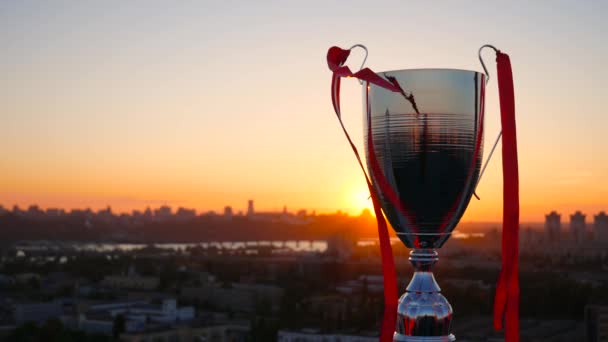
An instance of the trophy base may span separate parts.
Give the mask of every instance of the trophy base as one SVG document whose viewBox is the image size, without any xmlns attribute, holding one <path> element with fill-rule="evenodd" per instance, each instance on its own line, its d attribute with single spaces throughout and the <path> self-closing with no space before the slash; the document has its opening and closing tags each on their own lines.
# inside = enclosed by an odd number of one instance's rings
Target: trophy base
<svg viewBox="0 0 608 342">
<path fill-rule="evenodd" d="M 456 337 L 452 334 L 445 336 L 411 336 L 403 335 L 396 332 L 393 337 L 393 342 L 451 342 L 456 341 Z"/>
<path fill-rule="evenodd" d="M 416 270 L 405 292 L 401 297 L 398 304 L 396 330 L 392 341 L 423 342 L 441 342 L 456 341 L 455 337 L 450 332 L 453 313 L 452 308 L 447 299 L 443 296 L 431 270 L 438 259 L 438 253 L 433 249 L 416 249 L 410 252 L 410 261 Z"/>
</svg>

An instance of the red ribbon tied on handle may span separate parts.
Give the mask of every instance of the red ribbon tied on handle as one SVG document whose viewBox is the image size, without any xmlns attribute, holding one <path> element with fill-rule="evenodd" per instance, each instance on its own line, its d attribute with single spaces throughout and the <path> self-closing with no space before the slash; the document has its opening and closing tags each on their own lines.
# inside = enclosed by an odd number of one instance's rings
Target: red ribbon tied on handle
<svg viewBox="0 0 608 342">
<path fill-rule="evenodd" d="M 350 54 L 350 50 L 346 50 L 336 47 L 331 47 L 327 54 L 327 62 L 330 69 L 333 72 L 331 90 L 333 106 L 338 120 L 364 174 L 367 185 L 372 199 L 379 237 L 383 275 L 384 295 L 384 303 L 385 305 L 380 337 L 380 342 L 389 342 L 393 340 L 396 318 L 398 298 L 394 261 L 389 237 L 387 224 L 382 213 L 379 199 L 367 174 L 363 165 L 361 157 L 346 128 L 343 123 L 341 116 L 340 103 L 340 85 L 341 77 L 354 77 L 377 85 L 389 90 L 396 92 L 401 92 L 399 88 L 379 76 L 368 68 L 363 69 L 353 74 L 348 67 L 343 65 Z M 379 170 L 379 166 L 376 164 L 372 166 L 372 172 Z"/>
<path fill-rule="evenodd" d="M 496 290 L 494 310 L 494 325 L 496 330 L 502 330 L 503 319 L 506 325 L 505 342 L 519 342 L 519 321 L 518 316 L 519 296 L 518 251 L 519 211 L 518 167 L 514 96 L 512 73 L 509 56 L 497 50 L 497 73 L 501 112 L 503 167 L 503 222 L 502 245 L 502 267 Z M 355 73 L 343 65 L 350 54 L 350 50 L 345 50 L 335 46 L 328 49 L 327 58 L 329 69 L 333 72 L 331 90 L 333 106 L 339 122 L 365 176 L 372 200 L 377 221 L 384 283 L 384 315 L 380 338 L 381 342 L 392 341 L 396 321 L 397 293 L 394 261 L 388 233 L 387 223 L 382 213 L 379 198 L 366 172 L 359 154 L 342 121 L 340 106 L 340 82 L 342 77 L 353 77 L 371 83 L 388 90 L 406 95 L 399 85 L 384 79 L 367 67 Z M 387 184 L 376 159 L 370 157 L 370 170 L 385 196 L 402 211 L 406 211 Z M 373 146 L 372 135 L 369 131 L 367 144 L 373 157 Z M 369 123 L 367 129 L 372 130 Z"/>
</svg>

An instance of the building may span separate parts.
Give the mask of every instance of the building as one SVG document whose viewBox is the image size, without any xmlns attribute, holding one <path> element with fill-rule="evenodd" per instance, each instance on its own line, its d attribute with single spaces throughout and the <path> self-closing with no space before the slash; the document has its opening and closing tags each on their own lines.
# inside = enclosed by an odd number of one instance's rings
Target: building
<svg viewBox="0 0 608 342">
<path fill-rule="evenodd" d="M 181 207 L 179 207 L 175 215 L 177 221 L 181 222 L 185 222 L 194 220 L 196 217 L 196 210 L 194 209 L 188 209 Z"/>
<path fill-rule="evenodd" d="M 120 314 L 124 315 L 127 321 L 139 321 L 143 323 L 147 322 L 168 323 L 172 323 L 180 321 L 188 321 L 194 319 L 195 315 L 195 311 L 193 307 L 178 307 L 175 299 L 164 299 L 160 305 L 148 304 L 130 305 L 128 304 L 105 310 L 108 312 L 114 317 Z"/>
<path fill-rule="evenodd" d="M 334 235 L 327 239 L 327 249 L 325 254 L 331 257 L 344 260 L 349 259 L 352 255 L 356 245 L 356 241 L 344 236 L 340 235 Z"/>
<path fill-rule="evenodd" d="M 13 276 L 15 283 L 20 284 L 27 284 L 33 282 L 40 283 L 41 279 L 40 275 L 36 273 L 20 273 Z"/>
<path fill-rule="evenodd" d="M 486 284 L 483 280 L 473 279 L 452 278 L 443 279 L 442 285 L 445 284 L 451 287 L 457 288 L 463 290 L 474 288 L 482 290 L 490 290 L 493 286 L 489 284 Z"/>
<path fill-rule="evenodd" d="M 226 206 L 224 209 L 224 218 L 227 220 L 232 220 L 233 214 L 233 210 L 231 206 Z"/>
<path fill-rule="evenodd" d="M 347 317 L 349 310 L 349 305 L 348 301 L 349 295 L 320 295 L 318 296 L 311 296 L 305 300 L 305 304 L 309 307 L 311 312 L 322 319 L 336 320 L 337 319 L 344 319 Z"/>
<path fill-rule="evenodd" d="M 84 331 L 88 333 L 109 335 L 113 333 L 115 318 L 106 312 L 92 312 L 84 315 L 80 315 L 76 320 L 75 327 L 76 329 Z M 137 321 L 125 320 L 125 331 L 130 332 L 135 332 L 144 329 L 144 325 Z"/>
<path fill-rule="evenodd" d="M 214 325 L 203 327 L 180 326 L 143 332 L 133 332 L 121 334 L 120 340 L 126 342 L 157 341 L 167 342 L 174 341 L 206 341 L 229 342 L 244 342 L 249 340 L 248 338 L 250 330 L 249 324 L 245 323 L 228 323 L 226 324 Z"/>
<path fill-rule="evenodd" d="M 183 287 L 181 293 L 182 297 L 188 299 L 195 299 L 208 302 L 221 309 L 239 312 L 256 312 L 262 306 L 273 313 L 279 310 L 281 300 L 285 291 L 281 288 L 273 285 L 232 283 L 226 288 L 213 283 L 211 284 L 205 284 L 199 287 Z"/>
<path fill-rule="evenodd" d="M 533 248 L 539 245 L 539 235 L 532 228 L 528 226 L 524 227 L 520 226 L 520 232 L 519 237 L 520 245 L 522 249 L 528 249 Z M 556 236 L 553 236 L 549 241 L 557 241 L 560 239 Z"/>
<path fill-rule="evenodd" d="M 587 305 L 585 308 L 585 342 L 601 342 L 608 341 L 608 306 Z"/>
<path fill-rule="evenodd" d="M 29 321 L 37 323 L 42 323 L 51 318 L 56 318 L 60 316 L 63 310 L 61 302 L 57 301 L 50 302 L 40 302 L 34 303 L 14 304 L 14 316 L 15 322 L 19 325 Z"/>
<path fill-rule="evenodd" d="M 133 302 L 119 302 L 91 305 L 86 312 L 78 317 L 78 328 L 87 332 L 108 334 L 112 333 L 112 329 L 115 318 L 121 314 L 125 319 L 126 332 L 140 332 L 148 330 L 149 327 L 166 326 L 170 326 L 177 323 L 191 321 L 195 318 L 195 309 L 189 306 L 185 307 L 178 307 L 175 299 L 166 299 L 159 305 L 139 301 Z"/>
<path fill-rule="evenodd" d="M 594 238 L 596 241 L 608 243 L 608 215 L 603 211 L 597 214 L 594 218 Z"/>
<path fill-rule="evenodd" d="M 147 207 L 144 212 L 143 215 L 144 220 L 147 222 L 152 221 L 153 217 L 153 213 L 150 207 Z"/>
<path fill-rule="evenodd" d="M 336 334 L 325 334 L 321 333 L 317 330 L 311 329 L 307 329 L 297 332 L 282 330 L 278 331 L 277 338 L 278 342 L 354 342 L 378 342 L 378 336 L 374 336 L 374 334 L 370 334 L 369 336 L 363 336 Z"/>
<path fill-rule="evenodd" d="M 247 216 L 251 218 L 252 217 L 253 217 L 255 213 L 254 210 L 254 201 L 252 200 L 248 200 L 248 203 Z"/>
<path fill-rule="evenodd" d="M 546 216 L 545 225 L 545 230 L 546 236 L 549 241 L 559 241 L 561 233 L 561 216 L 555 211 L 553 211 Z"/>
<path fill-rule="evenodd" d="M 18 205 L 14 205 L 12 208 L 12 211 L 11 211 L 13 215 L 21 217 L 25 216 L 25 212 L 23 210 L 22 211 Z"/>
<path fill-rule="evenodd" d="M 114 219 L 114 215 L 110 206 L 106 206 L 108 207 L 105 209 L 99 210 L 97 213 L 97 218 L 101 220 L 106 223 L 110 223 Z M 48 209 L 46 214 L 50 216 L 53 215 L 49 213 L 49 211 L 54 209 Z"/>
<path fill-rule="evenodd" d="M 361 275 L 358 279 L 354 280 L 350 280 L 343 283 L 336 287 L 336 291 L 342 294 L 348 295 L 356 293 L 361 293 L 365 291 L 371 293 L 376 293 L 374 294 L 382 293 L 384 288 L 382 276 L 368 275 Z"/>
<path fill-rule="evenodd" d="M 40 209 L 37 205 L 30 205 L 27 211 L 27 214 L 28 218 L 37 220 L 38 219 L 44 218 L 45 212 Z"/>
<path fill-rule="evenodd" d="M 570 216 L 570 230 L 572 238 L 575 243 L 581 243 L 585 240 L 586 232 L 586 225 L 585 220 L 586 216 L 579 211 Z"/>
<path fill-rule="evenodd" d="M 149 277 L 134 275 L 116 275 L 112 276 L 105 276 L 101 284 L 106 287 L 117 289 L 149 290 L 156 290 L 158 287 L 160 282 L 158 277 Z"/>
<path fill-rule="evenodd" d="M 167 221 L 171 219 L 173 215 L 171 207 L 164 205 L 159 208 L 154 210 L 154 216 L 156 221 L 162 222 Z"/>
<path fill-rule="evenodd" d="M 6 287 L 14 285 L 15 281 L 13 277 L 3 274 L 0 273 L 0 288 Z"/>
</svg>

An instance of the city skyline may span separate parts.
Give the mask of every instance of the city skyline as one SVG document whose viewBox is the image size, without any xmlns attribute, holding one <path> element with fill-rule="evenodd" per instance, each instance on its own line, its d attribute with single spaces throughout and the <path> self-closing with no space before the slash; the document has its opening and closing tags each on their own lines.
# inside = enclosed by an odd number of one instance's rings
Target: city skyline
<svg viewBox="0 0 608 342">
<path fill-rule="evenodd" d="M 435 4 L 359 1 L 344 9 L 339 4 L 314 1 L 286 6 L 246 3 L 221 4 L 188 2 L 170 6 L 124 2 L 35 4 L 26 2 L 0 4 L 0 39 L 4 47 L 1 61 L 0 124 L 0 202 L 6 206 L 79 207 L 104 208 L 108 203 L 118 212 L 162 204 L 220 211 L 226 203 L 242 203 L 254 195 L 260 209 L 282 208 L 283 204 L 323 212 L 342 210 L 354 215 L 371 206 L 363 177 L 332 113 L 325 53 L 330 46 L 364 43 L 371 53 L 366 64 L 378 71 L 404 68 L 447 67 L 482 71 L 476 52 L 483 43 L 492 43 L 510 54 L 514 73 L 519 154 L 521 221 L 541 222 L 548 208 L 568 213 L 578 210 L 594 213 L 608 208 L 608 158 L 601 158 L 608 147 L 607 123 L 601 82 L 608 77 L 602 62 L 608 59 L 608 47 L 602 44 L 608 25 L 602 14 L 608 11 L 606 2 L 589 3 L 583 6 L 568 2 Z M 500 147 L 477 190 L 481 200 L 472 199 L 461 221 L 499 221 L 503 215 Z M 344 119 L 357 145 L 362 146 L 359 83 L 343 81 L 342 96 Z M 489 68 L 491 80 L 487 88 L 484 151 L 488 152 L 500 127 L 494 67 Z M 389 23 L 401 23 L 407 15 L 408 25 L 389 30 Z M 353 51 L 352 66 L 357 66 L 362 56 Z"/>
<path fill-rule="evenodd" d="M 286 203 L 282 207 L 259 209 L 255 206 L 255 200 L 250 199 L 241 207 L 227 204 L 220 210 L 194 208 L 185 206 L 174 206 L 167 204 L 160 204 L 156 206 L 147 206 L 143 208 L 135 208 L 125 211 L 117 210 L 110 204 L 98 208 L 84 207 L 63 208 L 59 207 L 42 207 L 37 204 L 32 204 L 24 206 L 14 205 L 8 206 L 0 203 L 0 214 L 8 212 L 14 213 L 18 211 L 23 213 L 36 212 L 54 215 L 58 213 L 64 214 L 89 212 L 93 214 L 110 214 L 118 216 L 123 215 L 133 216 L 142 215 L 148 212 L 152 215 L 168 215 L 177 216 L 181 213 L 190 216 L 222 215 L 239 216 L 245 217 L 254 214 L 283 214 L 308 216 L 325 215 L 346 215 L 350 216 L 375 215 L 369 208 L 363 208 L 360 212 L 353 214 L 343 210 L 338 210 L 331 212 L 319 212 L 305 208 L 289 207 Z M 563 224 L 571 224 L 574 216 L 579 221 L 586 222 L 586 218 L 590 218 L 589 224 L 593 225 L 594 219 L 606 220 L 607 209 L 601 209 L 595 212 L 589 212 L 577 210 L 565 213 L 555 210 L 546 210 L 543 220 L 535 221 L 522 221 L 521 225 L 544 223 L 544 230 L 557 230 L 558 232 L 563 228 L 555 228 Z M 498 223 L 501 221 L 482 221 L 479 223 Z M 477 221 L 461 221 L 465 223 L 473 223 Z M 562 221 L 561 216 L 571 219 Z M 546 225 L 551 224 L 550 229 Z"/>
</svg>

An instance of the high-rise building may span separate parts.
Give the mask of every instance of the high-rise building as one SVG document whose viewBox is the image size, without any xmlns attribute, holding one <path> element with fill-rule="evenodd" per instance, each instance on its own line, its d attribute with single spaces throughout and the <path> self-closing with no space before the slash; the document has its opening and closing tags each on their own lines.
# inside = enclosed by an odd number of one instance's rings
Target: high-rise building
<svg viewBox="0 0 608 342">
<path fill-rule="evenodd" d="M 553 211 L 546 216 L 545 227 L 546 237 L 551 241 L 559 241 L 561 232 L 561 216 L 555 211 Z"/>
<path fill-rule="evenodd" d="M 594 237 L 596 241 L 608 242 L 608 215 L 603 211 L 597 214 L 594 218 Z"/>
<path fill-rule="evenodd" d="M 572 235 L 573 241 L 579 243 L 584 241 L 586 233 L 586 224 L 585 220 L 586 216 L 579 211 L 570 216 L 570 230 Z"/>
<path fill-rule="evenodd" d="M 248 200 L 248 203 L 247 216 L 252 217 L 254 214 L 254 201 L 252 200 Z"/>
</svg>

